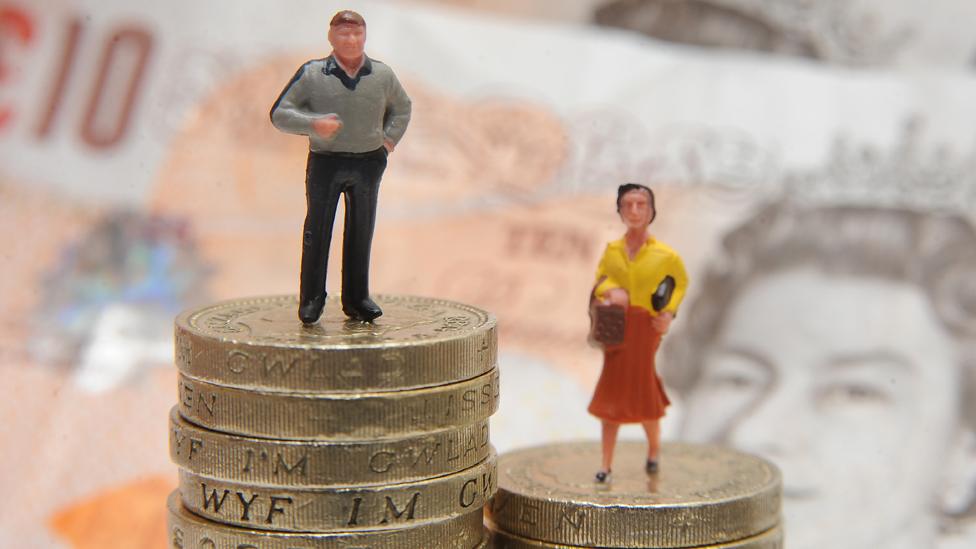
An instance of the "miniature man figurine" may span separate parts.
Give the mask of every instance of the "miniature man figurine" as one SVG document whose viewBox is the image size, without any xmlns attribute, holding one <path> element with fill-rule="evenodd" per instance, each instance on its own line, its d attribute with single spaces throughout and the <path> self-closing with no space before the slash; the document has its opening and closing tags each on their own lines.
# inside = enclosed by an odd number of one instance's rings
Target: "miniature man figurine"
<svg viewBox="0 0 976 549">
<path fill-rule="evenodd" d="M 330 22 L 328 38 L 333 50 L 331 56 L 305 63 L 295 74 L 271 108 L 271 121 L 278 130 L 308 136 L 310 144 L 306 176 L 307 215 L 304 223 L 299 318 L 306 325 L 315 323 L 321 315 L 326 296 L 325 283 L 332 231 L 339 195 L 344 194 L 346 208 L 342 268 L 342 305 L 344 313 L 351 318 L 369 322 L 380 316 L 383 311 L 370 299 L 368 286 L 370 253 L 380 179 L 387 163 L 387 157 L 402 137 L 410 120 L 411 102 L 392 70 L 386 65 L 365 55 L 366 25 L 362 15 L 345 9 L 337 13 Z"/>
<path fill-rule="evenodd" d="M 669 403 L 661 382 L 655 371 L 655 356 L 662 337 L 668 330 L 686 291 L 688 279 L 682 260 L 674 250 L 651 235 L 648 228 L 656 215 L 653 191 L 646 186 L 630 183 L 618 187 L 617 210 L 627 228 L 624 237 L 608 244 L 598 266 L 595 298 L 604 306 L 616 306 L 625 310 L 622 342 L 604 345 L 604 365 L 588 411 L 602 421 L 602 467 L 596 475 L 597 482 L 607 482 L 610 476 L 614 450 L 620 423 L 641 423 L 648 438 L 648 452 L 645 468 L 648 473 L 657 473 L 660 442 L 659 421 Z"/>
</svg>

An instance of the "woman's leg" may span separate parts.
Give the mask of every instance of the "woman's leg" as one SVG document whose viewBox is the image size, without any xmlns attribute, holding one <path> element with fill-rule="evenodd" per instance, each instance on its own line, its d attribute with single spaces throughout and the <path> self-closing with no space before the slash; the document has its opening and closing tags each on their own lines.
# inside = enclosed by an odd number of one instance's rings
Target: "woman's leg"
<svg viewBox="0 0 976 549">
<path fill-rule="evenodd" d="M 660 448 L 660 419 L 642 421 L 643 427 L 647 436 L 648 443 L 647 462 L 648 471 L 651 472 L 652 466 L 656 471 Z"/>
<path fill-rule="evenodd" d="M 602 421 L 602 428 L 601 435 L 602 445 L 602 470 L 608 472 L 611 470 L 613 456 L 620 424 L 607 421 Z"/>
</svg>

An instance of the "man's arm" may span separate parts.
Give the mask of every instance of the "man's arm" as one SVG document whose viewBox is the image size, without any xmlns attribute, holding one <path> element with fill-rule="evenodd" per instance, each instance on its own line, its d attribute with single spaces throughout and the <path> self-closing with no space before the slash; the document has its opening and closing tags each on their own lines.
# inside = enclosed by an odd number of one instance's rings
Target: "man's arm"
<svg viewBox="0 0 976 549">
<path fill-rule="evenodd" d="M 307 110 L 309 95 L 308 83 L 305 74 L 309 63 L 305 63 L 295 74 L 281 93 L 270 110 L 271 123 L 278 129 L 285 132 L 303 135 L 309 135 L 312 131 L 312 123 L 323 115 L 311 113 Z"/>
<path fill-rule="evenodd" d="M 385 145 L 390 152 L 404 135 L 411 116 L 411 101 L 396 77 L 391 70 L 391 81 L 387 95 L 387 106 L 384 118 L 384 129 Z"/>
</svg>

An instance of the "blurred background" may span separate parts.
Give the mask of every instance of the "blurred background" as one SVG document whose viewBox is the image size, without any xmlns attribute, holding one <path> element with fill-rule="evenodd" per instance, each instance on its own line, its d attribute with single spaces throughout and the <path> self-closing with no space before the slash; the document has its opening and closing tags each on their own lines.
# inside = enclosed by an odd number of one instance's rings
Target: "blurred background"
<svg viewBox="0 0 976 549">
<path fill-rule="evenodd" d="M 384 176 L 373 256 L 372 290 L 453 298 L 493 311 L 499 319 L 502 404 L 492 423 L 492 439 L 500 451 L 550 440 L 598 437 L 600 423 L 585 412 L 603 357 L 586 345 L 588 292 L 604 244 L 624 233 L 614 208 L 616 186 L 629 180 L 650 184 L 658 195 L 653 234 L 682 253 L 692 280 L 689 293 L 658 362 L 674 403 L 663 423 L 665 438 L 719 442 L 764 455 L 783 468 L 787 543 L 790 548 L 973 547 L 976 542 L 976 98 L 976 4 L 967 0 L 619 0 L 244 1 L 0 0 L 0 446 L 0 548 L 166 548 L 164 499 L 177 481 L 167 451 L 167 412 L 176 400 L 171 320 L 181 309 L 233 297 L 297 292 L 307 140 L 273 130 L 267 110 L 299 65 L 328 54 L 327 23 L 336 10 L 352 7 L 368 20 L 367 53 L 391 65 L 413 99 L 414 117 Z"/>
</svg>

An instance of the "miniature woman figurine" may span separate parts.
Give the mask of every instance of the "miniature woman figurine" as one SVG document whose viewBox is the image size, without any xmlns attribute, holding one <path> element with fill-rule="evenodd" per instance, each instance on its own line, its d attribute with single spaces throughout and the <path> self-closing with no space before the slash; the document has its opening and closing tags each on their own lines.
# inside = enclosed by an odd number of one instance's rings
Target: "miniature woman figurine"
<svg viewBox="0 0 976 549">
<path fill-rule="evenodd" d="M 604 345 L 604 365 L 588 411 L 602 421 L 602 467 L 596 475 L 597 482 L 607 482 L 610 477 L 613 455 L 620 423 L 641 423 L 648 438 L 648 450 L 645 468 L 648 473 L 657 473 L 660 442 L 659 422 L 669 402 L 655 368 L 655 356 L 663 335 L 667 332 L 686 291 L 688 278 L 681 258 L 672 248 L 654 238 L 648 230 L 656 215 L 654 195 L 651 189 L 643 185 L 628 183 L 618 187 L 617 210 L 626 228 L 624 237 L 608 244 L 597 269 L 597 284 L 594 290 L 595 297 L 602 305 L 620 307 L 625 310 L 622 343 Z"/>
</svg>

